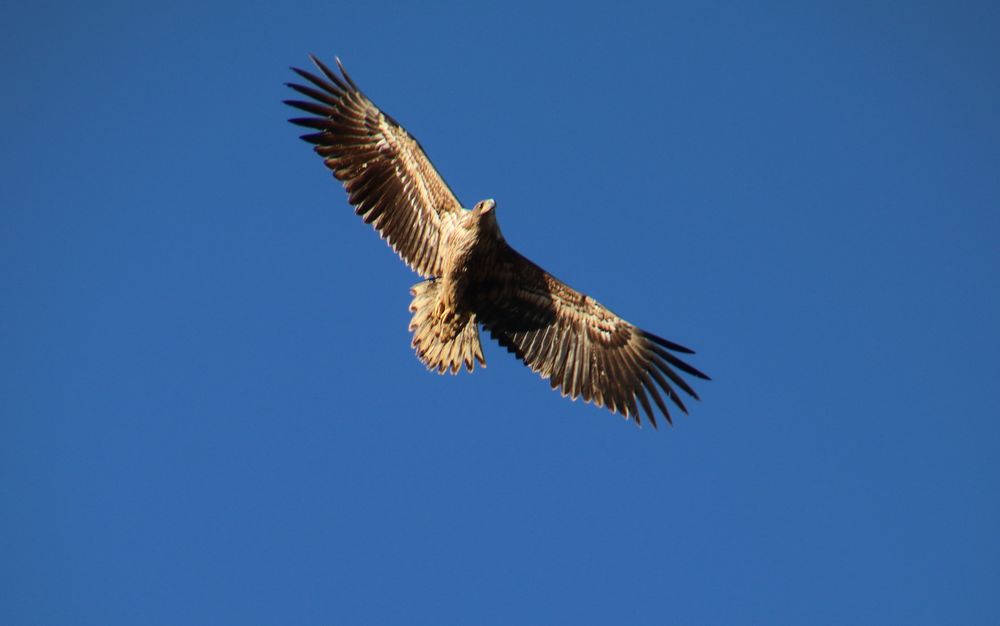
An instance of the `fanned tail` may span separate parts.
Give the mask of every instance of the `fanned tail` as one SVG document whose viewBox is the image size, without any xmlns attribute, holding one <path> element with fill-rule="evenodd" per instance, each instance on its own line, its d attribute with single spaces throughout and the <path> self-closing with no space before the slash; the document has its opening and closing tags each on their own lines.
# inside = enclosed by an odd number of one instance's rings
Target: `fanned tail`
<svg viewBox="0 0 1000 626">
<path fill-rule="evenodd" d="M 441 375 L 448 371 L 456 375 L 463 364 L 468 371 L 472 372 L 476 361 L 485 368 L 485 361 L 482 351 L 476 317 L 473 313 L 460 322 L 457 332 L 443 333 L 450 325 L 442 323 L 436 314 L 438 295 L 438 284 L 432 279 L 414 285 L 410 291 L 414 298 L 408 309 L 414 313 L 408 328 L 413 334 L 412 345 L 415 349 L 418 357 L 430 370 L 437 370 Z M 442 339 L 442 334 L 450 335 Z"/>
</svg>

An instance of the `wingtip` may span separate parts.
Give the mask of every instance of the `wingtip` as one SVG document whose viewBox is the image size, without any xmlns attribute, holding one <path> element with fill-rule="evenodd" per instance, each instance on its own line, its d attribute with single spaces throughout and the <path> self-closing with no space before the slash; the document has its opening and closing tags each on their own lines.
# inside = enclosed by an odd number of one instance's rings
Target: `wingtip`
<svg viewBox="0 0 1000 626">
<path fill-rule="evenodd" d="M 713 380 L 707 375 L 693 367 L 694 366 L 688 366 L 692 371 L 688 371 L 688 373 L 694 376 L 703 380 L 709 381 Z"/>
<path fill-rule="evenodd" d="M 335 61 L 343 77 L 347 82 L 355 91 L 360 92 L 361 90 L 353 80 L 346 70 L 339 56 L 335 56 Z"/>
<path fill-rule="evenodd" d="M 295 73 L 301 77 L 312 82 L 311 76 L 310 72 L 297 67 L 292 66 L 290 69 Z M 294 88 L 294 84 L 286 83 L 288 85 Z"/>
<path fill-rule="evenodd" d="M 673 427 L 674 424 L 672 416 L 669 410 L 665 410 L 663 414 L 666 420 L 668 426 Z M 665 408 L 667 407 L 662 407 Z"/>
<path fill-rule="evenodd" d="M 641 333 L 645 338 L 666 348 L 675 352 L 687 354 L 695 354 L 695 351 L 682 345 L 672 341 L 670 341 L 648 331 L 642 330 Z"/>
</svg>

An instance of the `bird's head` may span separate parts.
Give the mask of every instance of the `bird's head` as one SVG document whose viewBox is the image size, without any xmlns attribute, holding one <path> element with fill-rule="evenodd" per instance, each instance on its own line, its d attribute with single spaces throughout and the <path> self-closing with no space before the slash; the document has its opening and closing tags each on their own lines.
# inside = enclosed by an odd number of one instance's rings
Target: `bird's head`
<svg viewBox="0 0 1000 626">
<path fill-rule="evenodd" d="M 488 199 L 480 201 L 476 204 L 472 211 L 472 215 L 479 225 L 480 232 L 487 232 L 492 233 L 498 241 L 503 239 L 500 233 L 495 210 L 496 204 L 493 199 Z"/>
<path fill-rule="evenodd" d="M 476 204 L 473 210 L 478 214 L 482 214 L 483 215 L 487 214 L 492 213 L 495 208 L 496 204 L 493 199 L 487 199 L 481 201 Z"/>
</svg>

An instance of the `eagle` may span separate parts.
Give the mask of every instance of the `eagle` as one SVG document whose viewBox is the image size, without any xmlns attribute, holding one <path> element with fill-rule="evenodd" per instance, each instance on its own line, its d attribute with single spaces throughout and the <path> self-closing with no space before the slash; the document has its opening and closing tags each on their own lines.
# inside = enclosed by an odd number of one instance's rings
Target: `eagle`
<svg viewBox="0 0 1000 626">
<path fill-rule="evenodd" d="M 497 221 L 497 206 L 493 198 L 480 201 L 470 210 L 464 207 L 432 164 L 417 140 L 362 92 L 336 58 L 338 73 L 310 54 L 318 73 L 290 68 L 308 84 L 285 83 L 308 100 L 284 100 L 286 104 L 311 115 L 288 120 L 313 132 L 302 135 L 345 189 L 357 215 L 372 226 L 409 267 L 424 279 L 411 288 L 412 346 L 429 371 L 456 373 L 463 367 L 472 373 L 476 362 L 485 367 L 479 331 L 481 325 L 495 340 L 563 395 L 603 407 L 641 425 L 640 407 L 654 428 L 658 425 L 653 404 L 672 425 L 667 399 L 686 414 L 687 410 L 678 390 L 697 400 L 698 394 L 678 372 L 708 381 L 709 377 L 676 355 L 694 351 L 631 324 L 591 297 L 568 286 L 513 249 L 504 238 Z"/>
</svg>

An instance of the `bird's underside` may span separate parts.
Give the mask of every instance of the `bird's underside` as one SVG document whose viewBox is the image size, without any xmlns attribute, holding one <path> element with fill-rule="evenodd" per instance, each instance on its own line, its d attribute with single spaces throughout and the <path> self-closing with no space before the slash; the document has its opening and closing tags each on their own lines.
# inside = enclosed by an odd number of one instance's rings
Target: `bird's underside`
<svg viewBox="0 0 1000 626">
<path fill-rule="evenodd" d="M 357 214 L 374 228 L 413 270 L 426 279 L 411 288 L 413 345 L 421 362 L 434 371 L 457 373 L 463 366 L 471 372 L 476 362 L 485 365 L 478 329 L 481 324 L 491 336 L 566 397 L 581 398 L 641 423 L 639 407 L 656 427 L 656 407 L 670 423 L 667 399 L 686 413 L 687 409 L 675 388 L 697 399 L 697 394 L 677 371 L 702 379 L 709 378 L 674 354 L 693 351 L 633 326 L 590 297 L 570 288 L 512 249 L 500 233 L 493 200 L 480 201 L 472 210 L 464 209 L 414 138 L 363 94 L 337 60 L 339 74 L 312 57 L 321 75 L 293 68 L 309 84 L 288 84 L 310 100 L 289 100 L 285 102 L 312 115 L 290 121 L 317 131 L 304 136 L 345 188 Z"/>
</svg>

